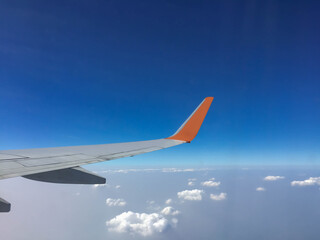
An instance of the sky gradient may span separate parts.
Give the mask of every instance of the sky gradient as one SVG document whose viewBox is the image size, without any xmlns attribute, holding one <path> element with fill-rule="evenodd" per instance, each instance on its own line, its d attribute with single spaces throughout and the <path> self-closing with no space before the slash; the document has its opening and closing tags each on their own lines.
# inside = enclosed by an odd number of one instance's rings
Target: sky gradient
<svg viewBox="0 0 320 240">
<path fill-rule="evenodd" d="M 319 64 L 320 60 L 319 1 L 213 1 L 148 1 L 33 1 L 2 1 L 0 11 L 0 150 L 13 149 L 107 143 L 155 139 L 170 136 L 206 96 L 215 96 L 213 104 L 196 139 L 192 143 L 171 149 L 123 160 L 109 164 L 156 165 L 192 165 L 203 166 L 219 164 L 319 164 L 320 126 L 320 99 Z"/>
<path fill-rule="evenodd" d="M 20 177 L 0 180 L 0 197 L 12 204 L 11 212 L 0 214 L 0 239 L 11 240 L 57 239 L 61 240 L 114 239 L 125 240 L 166 239 L 285 240 L 319 240 L 320 192 L 320 84 L 319 80 L 320 46 L 319 16 L 320 1 L 232 0 L 211 1 L 203 0 L 137 0 L 58 0 L 54 1 L 32 0 L 1 0 L 0 5 L 0 150 L 98 144 L 157 139 L 172 135 L 204 98 L 210 96 L 215 98 L 199 133 L 192 143 L 129 158 L 82 166 L 106 178 L 106 185 L 85 185 L 55 184 L 33 181 Z"/>
</svg>

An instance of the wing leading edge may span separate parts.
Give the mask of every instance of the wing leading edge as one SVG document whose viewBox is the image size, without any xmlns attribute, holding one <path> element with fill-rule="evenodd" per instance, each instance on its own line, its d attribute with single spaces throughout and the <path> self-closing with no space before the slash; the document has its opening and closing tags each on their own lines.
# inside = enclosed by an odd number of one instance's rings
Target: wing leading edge
<svg viewBox="0 0 320 240">
<path fill-rule="evenodd" d="M 193 140 L 197 134 L 213 100 L 213 97 L 207 97 L 202 102 L 178 130 L 175 134 L 170 137 L 163 139 L 123 143 L 107 144 L 80 146 L 64 147 L 31 149 L 13 150 L 8 150 L 0 151 L 0 179 L 4 179 L 12 177 L 22 176 L 34 180 L 58 183 L 68 183 L 91 184 L 100 183 L 105 181 L 105 179 L 78 167 L 82 165 L 112 160 L 125 157 L 134 156 L 140 154 L 154 151 L 182 144 Z M 0 206 L 0 213 L 2 208 Z"/>
</svg>

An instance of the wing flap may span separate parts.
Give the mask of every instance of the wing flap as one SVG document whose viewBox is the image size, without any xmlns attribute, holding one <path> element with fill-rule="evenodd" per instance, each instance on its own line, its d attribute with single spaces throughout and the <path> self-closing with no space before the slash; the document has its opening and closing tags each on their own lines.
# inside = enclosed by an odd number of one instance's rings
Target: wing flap
<svg viewBox="0 0 320 240">
<path fill-rule="evenodd" d="M 11 204 L 5 200 L 1 198 L 0 199 L 0 212 L 10 212 L 11 206 Z"/>
<path fill-rule="evenodd" d="M 33 174 L 28 175 L 24 175 L 23 177 L 31 180 L 54 183 L 73 184 L 104 184 L 106 183 L 106 179 L 96 174 L 84 169 L 80 167 L 76 167 L 74 168 L 70 168 L 51 171 Z"/>
</svg>

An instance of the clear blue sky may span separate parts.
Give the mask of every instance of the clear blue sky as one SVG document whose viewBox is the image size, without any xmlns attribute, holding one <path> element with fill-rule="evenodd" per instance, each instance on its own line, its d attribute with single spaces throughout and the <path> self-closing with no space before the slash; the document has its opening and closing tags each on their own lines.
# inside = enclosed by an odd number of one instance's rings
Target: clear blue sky
<svg viewBox="0 0 320 240">
<path fill-rule="evenodd" d="M 259 163 L 267 164 L 282 163 L 319 163 L 320 123 L 320 45 L 319 16 L 320 2 L 313 1 L 122 1 L 1 1 L 0 14 L 0 149 L 26 148 L 104 143 L 143 140 L 165 137 L 172 134 L 205 96 L 215 96 L 214 101 L 202 128 L 192 144 L 138 157 L 140 164 L 149 161 L 183 164 L 196 162 L 202 164 Z M 133 159 L 121 161 L 125 163 Z"/>
</svg>

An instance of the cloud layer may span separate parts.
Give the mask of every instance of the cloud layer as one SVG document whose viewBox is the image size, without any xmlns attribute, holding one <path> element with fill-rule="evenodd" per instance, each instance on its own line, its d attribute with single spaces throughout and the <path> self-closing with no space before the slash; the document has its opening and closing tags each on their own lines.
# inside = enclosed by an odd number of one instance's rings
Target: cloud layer
<svg viewBox="0 0 320 240">
<path fill-rule="evenodd" d="M 196 170 L 194 169 L 185 169 L 171 168 L 165 168 L 161 170 L 163 171 L 161 172 L 168 172 L 166 173 L 170 172 L 174 173 L 179 172 L 192 172 Z"/>
</svg>

